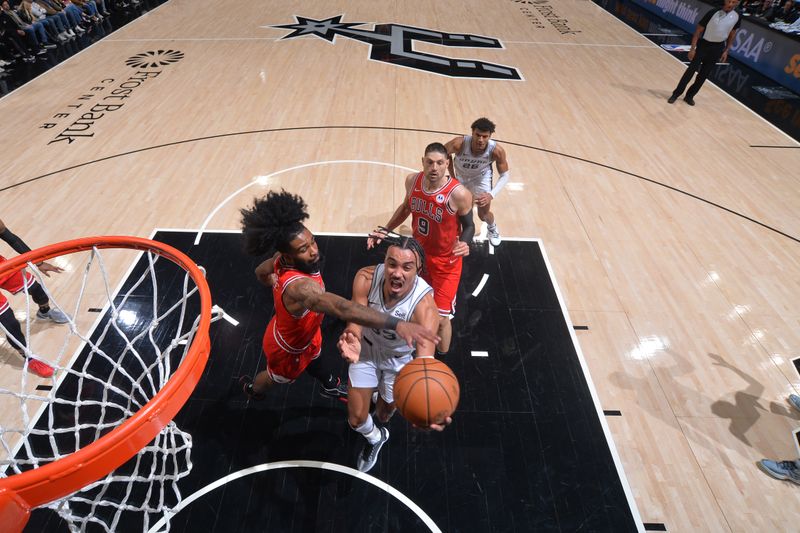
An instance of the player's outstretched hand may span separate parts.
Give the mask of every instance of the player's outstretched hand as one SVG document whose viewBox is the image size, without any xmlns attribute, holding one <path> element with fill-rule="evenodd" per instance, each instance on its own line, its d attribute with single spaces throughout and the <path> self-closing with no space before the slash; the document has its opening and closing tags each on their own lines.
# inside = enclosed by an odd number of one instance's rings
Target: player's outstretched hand
<svg viewBox="0 0 800 533">
<path fill-rule="evenodd" d="M 469 245 L 468 243 L 457 240 L 453 248 L 453 255 L 457 257 L 460 256 L 465 256 L 469 255 L 470 250 L 469 249 Z"/>
<path fill-rule="evenodd" d="M 343 358 L 350 363 L 354 363 L 358 362 L 360 354 L 361 344 L 359 338 L 349 330 L 345 330 L 340 337 L 337 346 Z"/>
<path fill-rule="evenodd" d="M 413 424 L 411 425 L 415 428 L 422 431 L 433 431 L 442 432 L 448 426 L 452 423 L 452 418 L 448 416 L 445 419 L 442 424 L 431 424 L 427 427 L 420 427 Z"/>
<path fill-rule="evenodd" d="M 441 340 L 440 337 L 423 326 L 418 324 L 404 321 L 402 321 L 397 324 L 396 330 L 397 334 L 406 341 L 409 347 L 413 347 L 415 342 L 422 340 L 436 344 Z"/>
<path fill-rule="evenodd" d="M 374 230 L 368 235 L 367 242 L 367 249 L 371 249 L 379 245 L 382 241 L 388 234 L 388 232 L 384 227 L 379 227 Z"/>
<path fill-rule="evenodd" d="M 43 262 L 37 266 L 40 271 L 48 277 L 50 277 L 50 272 L 59 273 L 63 272 L 63 269 L 59 267 L 46 262 Z"/>
</svg>

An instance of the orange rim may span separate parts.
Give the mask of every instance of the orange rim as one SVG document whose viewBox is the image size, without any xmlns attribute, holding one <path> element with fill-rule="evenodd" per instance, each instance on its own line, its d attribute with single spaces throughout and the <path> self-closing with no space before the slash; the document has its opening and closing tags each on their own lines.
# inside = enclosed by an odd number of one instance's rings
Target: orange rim
<svg viewBox="0 0 800 533">
<path fill-rule="evenodd" d="M 163 388 L 139 411 L 103 437 L 66 457 L 32 470 L 0 479 L 0 516 L 14 511 L 2 508 L 10 504 L 26 515 L 29 509 L 63 497 L 99 479 L 123 464 L 137 453 L 159 433 L 174 417 L 190 396 L 201 376 L 207 361 L 210 349 L 209 330 L 211 319 L 211 295 L 204 275 L 197 265 L 185 254 L 170 246 L 148 239 L 120 236 L 99 236 L 72 240 L 43 247 L 5 261 L 0 266 L 0 275 L 22 269 L 28 262 L 38 263 L 59 256 L 93 249 L 123 248 L 155 252 L 177 264 L 189 272 L 198 288 L 201 307 L 201 318 L 192 343 L 185 357 Z"/>
</svg>

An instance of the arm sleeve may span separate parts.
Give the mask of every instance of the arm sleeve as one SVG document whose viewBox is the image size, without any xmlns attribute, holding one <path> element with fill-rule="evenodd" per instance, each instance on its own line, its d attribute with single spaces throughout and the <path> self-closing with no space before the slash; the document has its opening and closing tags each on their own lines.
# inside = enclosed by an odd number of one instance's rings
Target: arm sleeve
<svg viewBox="0 0 800 533">
<path fill-rule="evenodd" d="M 21 239 L 6 228 L 3 232 L 0 233 L 0 238 L 10 245 L 9 246 L 18 253 L 21 254 L 25 253 L 31 250 Z"/>
<path fill-rule="evenodd" d="M 472 242 L 474 236 L 475 230 L 472 211 L 470 210 L 469 212 L 463 215 L 459 215 L 459 221 L 461 225 L 461 233 L 459 239 L 462 242 L 468 243 L 468 244 Z"/>
<path fill-rule="evenodd" d="M 498 193 L 501 191 L 508 181 L 509 177 L 510 171 L 507 171 L 500 174 L 497 182 L 493 188 L 491 189 L 490 193 L 493 198 L 496 198 Z"/>
</svg>

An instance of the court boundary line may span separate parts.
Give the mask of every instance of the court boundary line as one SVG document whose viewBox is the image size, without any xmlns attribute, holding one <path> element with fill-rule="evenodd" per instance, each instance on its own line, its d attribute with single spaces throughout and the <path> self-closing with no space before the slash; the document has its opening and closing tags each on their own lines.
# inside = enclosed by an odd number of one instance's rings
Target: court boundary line
<svg viewBox="0 0 800 533">
<path fill-rule="evenodd" d="M 610 452 L 631 511 L 639 533 L 643 532 L 643 521 L 638 509 L 631 487 L 626 475 L 612 435 L 602 408 L 598 393 L 590 374 L 589 369 L 583 354 L 569 313 L 543 242 L 541 239 L 533 239 L 537 243 L 543 258 L 552 284 L 556 294 L 567 329 L 577 356 L 585 379 L 592 398 L 596 413 L 605 435 L 607 444 Z"/>
<path fill-rule="evenodd" d="M 357 129 L 402 132 L 425 133 L 453 136 L 464 134 L 437 130 L 380 126 L 328 125 L 330 126 L 300 126 L 281 128 L 272 128 L 216 134 L 170 142 L 132 150 L 73 165 L 37 176 L 0 188 L 0 193 L 61 173 L 109 160 L 152 150 L 196 142 L 242 135 L 248 135 L 268 133 L 280 133 L 294 131 L 336 129 Z M 501 139 L 495 139 L 499 142 L 513 146 L 525 148 L 582 162 L 617 172 L 664 188 L 689 197 L 743 219 L 800 244 L 800 237 L 796 237 L 742 213 L 692 193 L 653 179 L 603 163 L 558 151 Z"/>
</svg>

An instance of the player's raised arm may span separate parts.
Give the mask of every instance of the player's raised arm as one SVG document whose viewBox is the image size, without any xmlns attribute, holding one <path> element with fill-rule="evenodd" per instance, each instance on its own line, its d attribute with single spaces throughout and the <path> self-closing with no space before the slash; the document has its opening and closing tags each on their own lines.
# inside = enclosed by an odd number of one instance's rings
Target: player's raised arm
<svg viewBox="0 0 800 533">
<path fill-rule="evenodd" d="M 412 173 L 407 176 L 405 180 L 405 185 L 406 193 L 401 203 L 396 209 L 389 221 L 384 228 L 390 232 L 400 225 L 411 213 L 410 207 L 408 201 L 409 196 L 417 173 Z M 381 232 L 379 227 L 369 235 L 367 242 L 367 248 L 370 249 L 380 244 L 385 234 Z"/>
<path fill-rule="evenodd" d="M 439 325 L 439 314 L 433 297 L 433 293 L 431 292 L 424 296 L 415 309 L 410 322 L 418 324 L 435 331 Z M 436 344 L 425 340 L 417 343 L 416 348 L 416 357 L 434 356 Z"/>
<path fill-rule="evenodd" d="M 344 359 L 352 363 L 359 361 L 362 326 L 353 322 L 348 322 L 338 341 L 337 345 Z M 354 277 L 351 301 L 364 306 L 368 306 L 368 295 L 374 273 L 375 267 L 371 266 L 360 269 Z"/>
<path fill-rule="evenodd" d="M 432 293 L 428 293 L 420 302 L 417 306 L 412 317 L 412 322 L 414 322 L 431 327 L 438 327 L 439 320 L 439 316 Z M 417 343 L 416 353 L 416 357 L 433 357 L 435 352 L 436 344 L 425 341 Z M 445 418 L 441 424 L 430 424 L 426 429 L 441 432 L 452 423 L 452 418 L 449 416 Z"/>
<path fill-rule="evenodd" d="M 25 253 L 31 251 L 30 247 L 19 237 L 8 229 L 1 219 L 0 222 L 0 238 L 4 241 L 15 251 L 20 255 Z M 57 273 L 63 272 L 62 268 L 51 264 L 47 262 L 41 262 L 36 265 L 43 274 L 48 277 L 50 272 Z"/>
<path fill-rule="evenodd" d="M 275 274 L 275 261 L 280 257 L 280 253 L 276 252 L 272 257 L 264 261 L 256 267 L 255 274 L 258 280 L 267 287 L 273 287 L 277 282 L 277 277 Z"/>
</svg>

